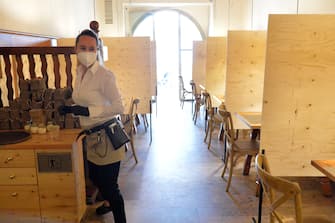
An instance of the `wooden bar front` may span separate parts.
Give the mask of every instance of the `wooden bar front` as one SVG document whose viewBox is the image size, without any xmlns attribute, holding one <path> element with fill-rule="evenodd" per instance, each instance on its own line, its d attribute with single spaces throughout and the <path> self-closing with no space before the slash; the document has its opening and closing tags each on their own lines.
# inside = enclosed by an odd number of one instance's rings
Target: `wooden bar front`
<svg viewBox="0 0 335 223">
<path fill-rule="evenodd" d="M 77 135 L 80 130 L 68 129 L 66 130 L 61 130 L 57 139 L 52 139 L 49 133 L 45 134 L 33 134 L 31 138 L 21 143 L 5 145 L 0 145 L 0 216 L 1 222 L 79 222 L 86 211 L 85 186 L 82 149 L 81 144 L 74 142 Z"/>
</svg>

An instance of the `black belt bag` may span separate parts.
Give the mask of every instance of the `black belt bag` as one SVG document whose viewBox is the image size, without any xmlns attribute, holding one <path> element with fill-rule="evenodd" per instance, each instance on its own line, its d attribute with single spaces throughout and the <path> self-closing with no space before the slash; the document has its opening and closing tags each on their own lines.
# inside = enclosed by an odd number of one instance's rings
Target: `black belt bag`
<svg viewBox="0 0 335 223">
<path fill-rule="evenodd" d="M 128 135 L 124 130 L 121 121 L 116 118 L 112 119 L 92 128 L 83 130 L 78 134 L 77 139 L 82 135 L 89 135 L 96 132 L 100 131 L 104 129 L 115 150 L 118 149 L 125 144 L 130 141 L 130 139 Z"/>
</svg>

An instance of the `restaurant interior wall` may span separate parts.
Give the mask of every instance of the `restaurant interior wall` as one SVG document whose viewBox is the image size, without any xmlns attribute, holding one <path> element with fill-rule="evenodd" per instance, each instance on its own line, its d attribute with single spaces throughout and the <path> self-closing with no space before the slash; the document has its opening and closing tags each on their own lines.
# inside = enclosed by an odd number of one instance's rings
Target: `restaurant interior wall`
<svg viewBox="0 0 335 223">
<path fill-rule="evenodd" d="M 105 0 L 71 0 L 73 1 L 61 0 L 56 1 L 50 0 L 32 0 L 28 1 L 22 0 L 15 1 L 9 0 L 0 0 L 0 12 L 4 19 L 0 20 L 0 30 L 8 30 L 18 32 L 24 32 L 49 36 L 66 37 L 75 37 L 81 29 L 87 28 L 90 20 L 95 19 L 100 21 L 101 36 L 124 36 L 126 30 L 131 30 L 131 27 L 125 27 L 127 14 L 124 10 L 124 4 L 151 4 L 153 0 L 112 0 L 112 12 L 113 21 L 110 25 L 105 23 Z M 335 2 L 332 0 L 228 0 L 175 0 L 171 1 L 161 0 L 156 0 L 154 4 L 163 3 L 167 3 L 166 7 L 172 7 L 178 3 L 179 5 L 206 4 L 212 5 L 209 13 L 207 8 L 202 17 L 194 7 L 186 12 L 203 25 L 207 23 L 209 27 L 204 27 L 209 36 L 226 36 L 228 30 L 263 30 L 267 29 L 267 22 L 268 14 L 278 14 L 315 13 L 322 14 L 335 12 Z"/>
<path fill-rule="evenodd" d="M 94 16 L 94 8 L 93 6 L 94 0 L 73 0 L 69 1 L 65 0 L 56 0 L 58 1 L 50 0 L 28 0 L 30 1 L 22 0 L 13 1 L 11 0 L 0 0 L 0 12 L 2 19 L 0 21 L 0 30 L 7 30 L 9 31 L 36 34 L 43 36 L 68 37 L 75 37 L 81 29 L 88 28 L 88 23 Z"/>
</svg>

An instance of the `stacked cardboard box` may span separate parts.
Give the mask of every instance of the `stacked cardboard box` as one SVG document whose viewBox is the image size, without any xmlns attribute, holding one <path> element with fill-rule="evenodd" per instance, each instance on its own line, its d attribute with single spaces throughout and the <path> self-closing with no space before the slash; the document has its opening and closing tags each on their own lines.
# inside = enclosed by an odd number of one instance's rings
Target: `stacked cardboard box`
<svg viewBox="0 0 335 223">
<path fill-rule="evenodd" d="M 26 80 L 19 80 L 20 97 L 9 102 L 9 107 L 4 107 L 0 108 L 0 129 L 3 130 L 23 128 L 24 125 L 33 121 L 31 115 L 32 114 L 36 114 L 32 111 L 42 111 L 44 117 L 41 124 L 46 124 L 48 121 L 58 125 L 62 128 L 80 128 L 79 119 L 78 117 L 73 117 L 70 113 L 65 116 L 59 114 L 58 109 L 60 105 L 71 105 L 74 103 L 72 99 L 72 89 L 67 87 L 68 88 L 50 89 L 46 88 L 46 84 L 45 79 L 41 78 Z"/>
</svg>

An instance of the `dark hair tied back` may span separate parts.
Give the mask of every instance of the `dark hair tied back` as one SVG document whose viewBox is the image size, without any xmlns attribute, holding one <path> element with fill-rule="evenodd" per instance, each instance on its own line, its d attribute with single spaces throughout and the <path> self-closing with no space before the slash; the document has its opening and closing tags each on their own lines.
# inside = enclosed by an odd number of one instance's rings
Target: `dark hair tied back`
<svg viewBox="0 0 335 223">
<path fill-rule="evenodd" d="M 76 38 L 76 47 L 79 41 L 79 38 L 82 36 L 89 36 L 95 39 L 96 41 L 97 47 L 98 45 L 98 39 L 96 34 L 92 31 L 88 29 L 86 29 L 82 31 Z"/>
</svg>

